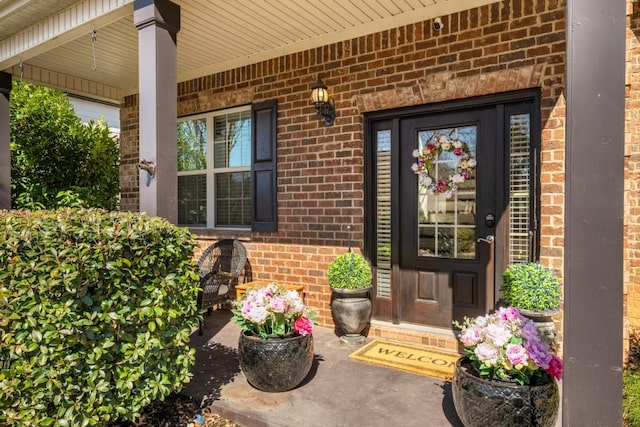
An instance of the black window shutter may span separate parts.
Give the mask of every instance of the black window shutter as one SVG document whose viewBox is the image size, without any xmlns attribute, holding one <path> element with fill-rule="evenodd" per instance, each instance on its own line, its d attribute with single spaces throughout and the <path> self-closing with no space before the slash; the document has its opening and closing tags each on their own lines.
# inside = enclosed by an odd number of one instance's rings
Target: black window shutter
<svg viewBox="0 0 640 427">
<path fill-rule="evenodd" d="M 252 104 L 252 231 L 268 232 L 277 231 L 277 128 L 277 99 Z"/>
</svg>

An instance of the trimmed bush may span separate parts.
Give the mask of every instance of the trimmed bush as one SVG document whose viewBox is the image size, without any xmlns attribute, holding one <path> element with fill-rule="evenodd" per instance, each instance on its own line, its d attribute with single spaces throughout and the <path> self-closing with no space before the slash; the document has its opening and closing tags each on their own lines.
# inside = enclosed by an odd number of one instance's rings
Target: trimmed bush
<svg viewBox="0 0 640 427">
<path fill-rule="evenodd" d="M 338 256 L 330 264 L 327 271 L 328 280 L 331 288 L 344 289 L 362 289 L 371 286 L 372 276 L 371 268 L 365 258 L 360 254 L 352 252 L 348 252 Z"/>
<path fill-rule="evenodd" d="M 559 308 L 561 293 L 561 285 L 559 280 L 555 273 L 550 269 L 545 267 L 538 262 L 512 264 L 503 272 L 502 296 L 506 303 L 517 308 L 522 309 L 542 312 L 550 310 L 555 310 Z"/>
<path fill-rule="evenodd" d="M 64 93 L 55 89 L 14 81 L 10 101 L 11 170 L 12 206 L 25 209 L 53 209 L 61 207 L 92 207 L 112 210 L 118 206 L 119 182 L 119 139 L 110 135 L 108 125 L 102 121 L 83 124 Z"/>
<path fill-rule="evenodd" d="M 116 419 L 136 419 L 144 406 L 177 390 L 192 377 L 190 371 L 195 361 L 195 351 L 188 346 L 191 330 L 197 323 L 198 273 L 192 257 L 195 243 L 190 233 L 163 220 L 135 213 L 106 212 L 97 210 L 66 209 L 56 211 L 0 212 L 0 425 L 39 426 L 57 425 L 66 426 L 103 425 Z"/>
</svg>

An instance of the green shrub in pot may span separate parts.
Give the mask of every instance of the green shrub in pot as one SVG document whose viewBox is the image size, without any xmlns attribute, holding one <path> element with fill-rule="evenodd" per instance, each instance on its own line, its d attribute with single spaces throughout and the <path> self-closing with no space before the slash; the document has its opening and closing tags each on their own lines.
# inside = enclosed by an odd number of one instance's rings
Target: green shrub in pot
<svg viewBox="0 0 640 427">
<path fill-rule="evenodd" d="M 371 268 L 365 258 L 360 254 L 352 252 L 347 252 L 337 257 L 329 266 L 327 273 L 329 283 L 331 288 L 340 289 L 363 289 L 371 286 L 372 276 Z"/>
<path fill-rule="evenodd" d="M 559 307 L 559 303 L 561 295 L 561 284 L 556 274 L 550 269 L 537 262 L 511 264 L 505 271 L 503 275 L 502 292 L 502 297 L 508 305 L 522 309 L 540 312 L 557 310 Z"/>
</svg>

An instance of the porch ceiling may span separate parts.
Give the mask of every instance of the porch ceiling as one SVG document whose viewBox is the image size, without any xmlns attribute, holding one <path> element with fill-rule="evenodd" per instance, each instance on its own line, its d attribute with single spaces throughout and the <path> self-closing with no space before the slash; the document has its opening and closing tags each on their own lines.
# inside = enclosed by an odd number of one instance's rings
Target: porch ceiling
<svg viewBox="0 0 640 427">
<path fill-rule="evenodd" d="M 429 19 L 495 2 L 495 0 L 219 0 L 174 0 L 181 8 L 181 30 L 178 35 L 178 80 L 182 81 L 279 56 Z M 57 87 L 70 92 L 119 101 L 123 95 L 138 92 L 138 43 L 132 15 L 133 0 L 0 0 L 0 68 L 18 77 L 22 74 L 24 79 Z M 96 66 L 94 71 L 92 31 L 95 27 L 97 34 L 95 49 Z M 103 12 L 94 12 L 100 7 Z"/>
</svg>

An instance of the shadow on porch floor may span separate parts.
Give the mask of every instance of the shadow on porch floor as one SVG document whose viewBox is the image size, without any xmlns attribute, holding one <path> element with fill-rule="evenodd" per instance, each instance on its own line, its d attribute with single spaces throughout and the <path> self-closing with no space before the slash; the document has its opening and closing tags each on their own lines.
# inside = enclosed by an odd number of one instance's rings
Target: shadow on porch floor
<svg viewBox="0 0 640 427">
<path fill-rule="evenodd" d="M 240 328 L 230 321 L 231 315 L 228 310 L 219 310 L 205 318 L 204 333 L 201 337 L 195 332 L 192 336 L 192 344 L 197 350 L 194 379 L 182 389 L 182 394 L 192 397 L 196 401 L 211 405 L 211 410 L 246 427 L 277 426 L 331 427 L 336 426 L 433 426 L 462 426 L 453 407 L 450 382 L 387 368 L 375 366 L 351 360 L 347 356 L 360 347 L 343 344 L 331 329 L 316 327 L 314 331 L 314 343 L 315 357 L 312 369 L 306 380 L 296 389 L 281 393 L 269 393 L 258 391 L 249 385 L 240 369 L 236 351 Z"/>
</svg>

